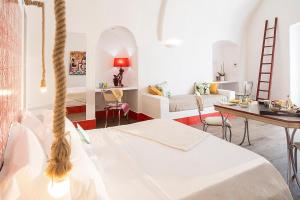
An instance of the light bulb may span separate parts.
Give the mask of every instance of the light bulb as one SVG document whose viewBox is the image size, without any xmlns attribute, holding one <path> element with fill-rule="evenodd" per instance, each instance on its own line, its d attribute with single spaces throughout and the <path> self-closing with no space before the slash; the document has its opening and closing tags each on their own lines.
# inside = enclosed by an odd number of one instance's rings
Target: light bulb
<svg viewBox="0 0 300 200">
<path fill-rule="evenodd" d="M 40 87 L 41 94 L 42 93 L 46 93 L 47 91 L 47 87 Z"/>
<path fill-rule="evenodd" d="M 45 78 L 42 78 L 41 82 L 40 83 L 40 89 L 41 93 L 43 93 L 47 92 L 47 87 Z"/>
<path fill-rule="evenodd" d="M 64 196 L 69 192 L 70 188 L 70 183 L 69 178 L 67 178 L 61 181 L 57 181 L 51 180 L 48 185 L 48 193 L 54 198 L 58 199 Z"/>
<path fill-rule="evenodd" d="M 168 39 L 164 41 L 164 45 L 167 47 L 176 47 L 182 45 L 183 42 L 184 41 L 178 38 L 171 38 L 169 39 Z"/>
<path fill-rule="evenodd" d="M 12 91 L 8 89 L 0 89 L 0 96 L 11 96 L 12 95 Z"/>
</svg>

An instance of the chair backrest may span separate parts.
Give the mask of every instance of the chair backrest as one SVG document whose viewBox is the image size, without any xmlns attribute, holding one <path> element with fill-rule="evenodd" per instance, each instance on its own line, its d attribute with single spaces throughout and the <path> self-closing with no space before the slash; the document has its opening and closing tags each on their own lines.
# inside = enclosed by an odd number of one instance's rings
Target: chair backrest
<svg viewBox="0 0 300 200">
<path fill-rule="evenodd" d="M 240 89 L 239 93 L 240 93 L 246 96 L 250 96 L 252 93 L 253 86 L 253 82 L 251 81 L 244 81 L 241 86 L 242 86 Z"/>
<path fill-rule="evenodd" d="M 102 92 L 103 94 L 104 99 L 106 104 L 110 103 L 114 103 L 118 102 L 117 98 L 114 96 L 111 90 L 106 90 Z"/>
</svg>

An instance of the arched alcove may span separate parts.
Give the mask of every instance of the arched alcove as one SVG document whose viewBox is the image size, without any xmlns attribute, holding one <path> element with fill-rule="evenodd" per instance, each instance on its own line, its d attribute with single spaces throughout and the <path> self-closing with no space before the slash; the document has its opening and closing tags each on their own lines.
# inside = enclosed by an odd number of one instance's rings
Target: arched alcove
<svg viewBox="0 0 300 200">
<path fill-rule="evenodd" d="M 290 92 L 291 98 L 294 103 L 298 105 L 300 105 L 300 92 L 299 88 L 300 82 L 299 76 L 300 72 L 300 56 L 299 58 L 300 52 L 300 23 L 299 23 L 292 25 L 290 28 Z"/>
<path fill-rule="evenodd" d="M 113 75 L 119 74 L 119 68 L 113 67 L 113 62 L 114 58 L 119 57 L 128 57 L 130 61 L 130 67 L 123 68 L 125 71 L 123 75 L 123 81 L 124 87 L 138 87 L 138 64 L 137 60 L 138 56 L 138 51 L 136 42 L 135 37 L 131 31 L 124 27 L 120 26 L 116 26 L 108 29 L 101 33 L 96 46 L 95 55 L 95 83 L 96 87 L 99 87 L 99 83 L 107 83 L 109 87 L 113 87 Z M 137 101 L 138 96 L 137 91 L 133 91 L 128 95 L 124 96 L 125 100 L 130 104 L 132 110 L 136 111 L 138 106 Z M 96 111 L 103 109 L 103 107 L 100 102 L 101 102 L 101 94 L 97 93 L 96 96 Z"/>
<path fill-rule="evenodd" d="M 220 40 L 222 41 L 217 41 L 213 44 L 212 49 L 213 71 L 213 80 L 216 80 L 217 73 L 221 71 L 221 66 L 224 65 L 225 76 L 225 80 L 228 81 L 240 81 L 242 76 L 242 72 L 240 67 L 241 53 L 240 46 L 235 43 L 231 41 L 225 40 Z"/>
<path fill-rule="evenodd" d="M 131 31 L 124 27 L 118 26 L 109 29 L 105 31 L 100 35 L 96 48 L 96 68 L 95 73 L 96 78 L 95 80 L 97 86 L 101 82 L 106 82 L 112 86 L 113 75 L 118 73 L 118 68 L 113 67 L 113 59 L 116 57 L 128 57 L 130 60 L 130 67 L 125 69 L 123 82 L 125 86 L 137 86 L 138 82 L 137 52 L 137 47 L 135 38 Z"/>
</svg>

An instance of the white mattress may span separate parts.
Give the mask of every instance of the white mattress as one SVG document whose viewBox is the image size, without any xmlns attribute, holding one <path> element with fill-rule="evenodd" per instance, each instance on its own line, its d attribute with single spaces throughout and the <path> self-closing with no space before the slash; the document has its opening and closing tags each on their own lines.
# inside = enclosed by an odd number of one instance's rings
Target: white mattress
<svg viewBox="0 0 300 200">
<path fill-rule="evenodd" d="M 136 136 L 109 128 L 94 130 L 88 132 L 92 140 L 92 145 L 84 145 L 87 152 L 96 165 L 104 180 L 110 199 L 115 200 L 150 200 L 171 199 L 194 200 L 204 199 L 205 200 L 227 200 L 237 199 L 249 200 L 268 199 L 277 200 L 293 199 L 285 182 L 279 173 L 270 163 L 260 156 L 254 153 L 210 135 L 190 151 L 185 152 Z M 202 132 L 196 129 L 195 132 Z"/>
</svg>

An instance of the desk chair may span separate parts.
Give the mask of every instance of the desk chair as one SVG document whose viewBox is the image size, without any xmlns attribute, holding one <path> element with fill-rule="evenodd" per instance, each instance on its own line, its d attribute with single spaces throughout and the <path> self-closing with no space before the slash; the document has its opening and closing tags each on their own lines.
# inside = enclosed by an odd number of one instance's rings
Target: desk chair
<svg viewBox="0 0 300 200">
<path fill-rule="evenodd" d="M 113 121 L 114 119 L 114 115 L 116 110 L 118 113 L 118 125 L 120 125 L 121 116 L 121 112 L 123 109 L 125 115 L 127 119 L 127 121 L 129 121 L 128 117 L 129 109 L 129 105 L 126 103 L 122 103 L 122 101 L 123 91 L 121 90 L 111 91 L 113 90 L 105 90 L 107 91 L 103 91 L 103 95 L 105 103 L 105 108 L 104 106 L 105 114 L 105 128 L 107 128 L 108 122 L 108 117 L 109 111 L 113 111 Z"/>
</svg>

